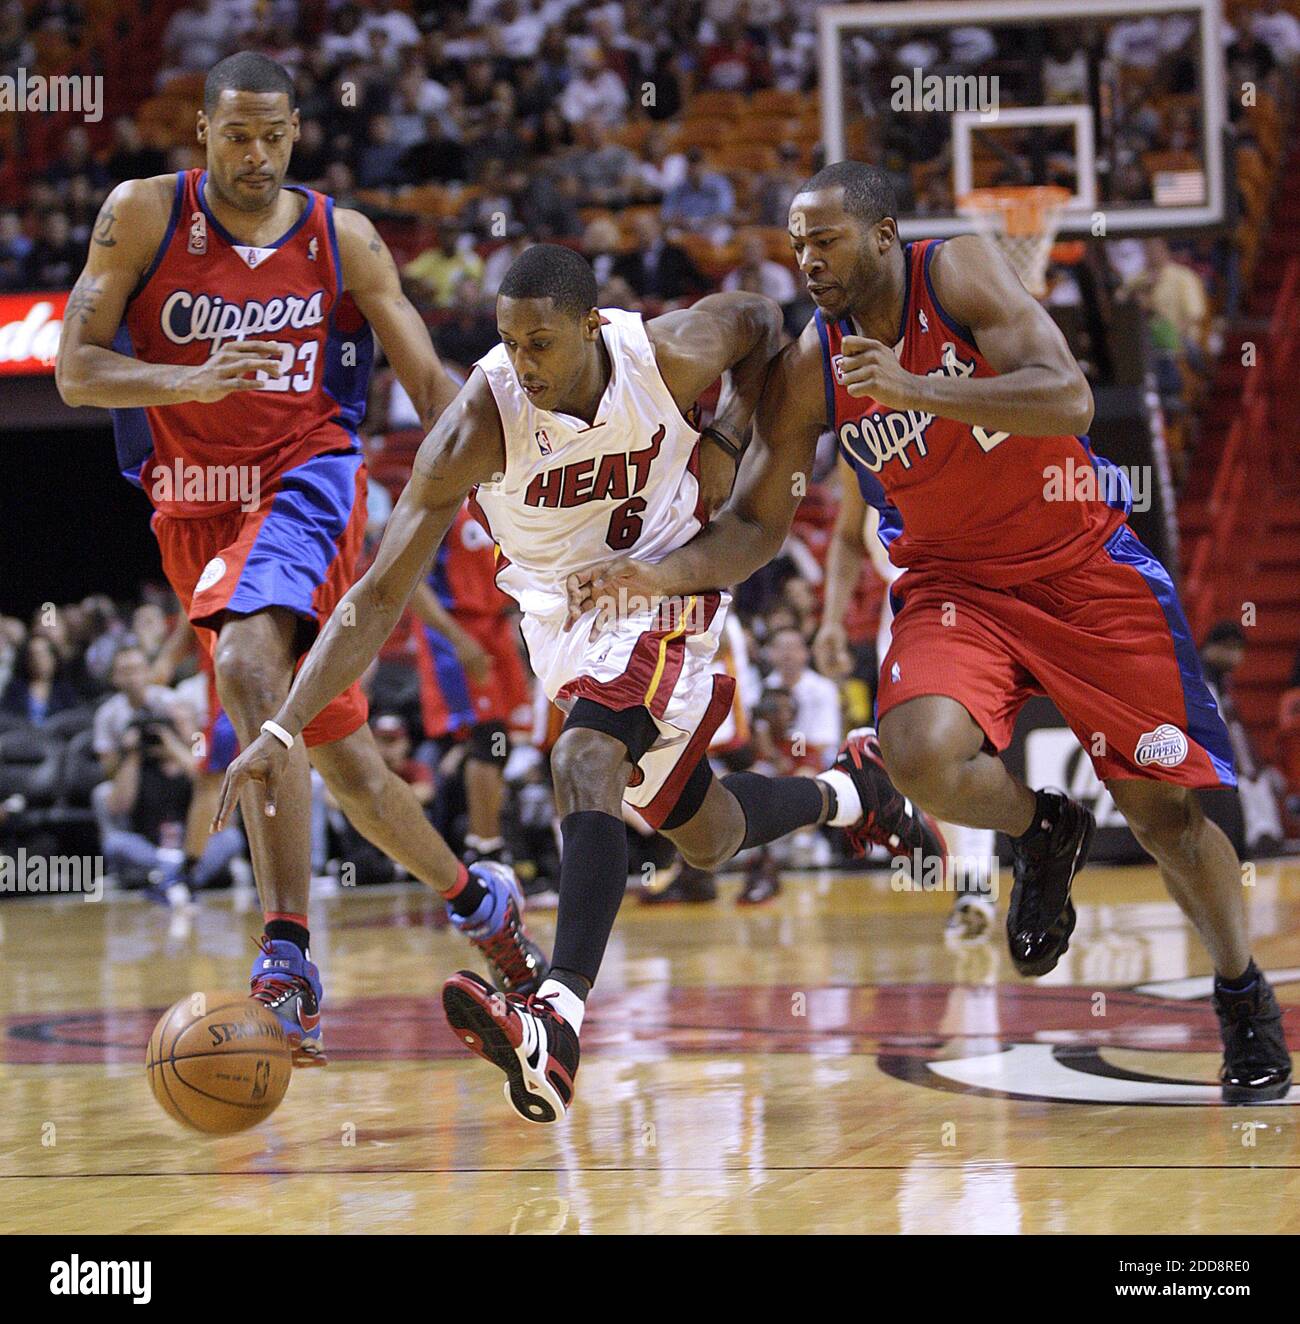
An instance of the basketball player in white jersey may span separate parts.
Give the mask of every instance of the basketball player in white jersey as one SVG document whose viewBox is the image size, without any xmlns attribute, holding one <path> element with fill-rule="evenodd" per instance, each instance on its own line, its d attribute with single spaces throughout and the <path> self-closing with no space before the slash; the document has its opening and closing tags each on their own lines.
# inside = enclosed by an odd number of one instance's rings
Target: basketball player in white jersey
<svg viewBox="0 0 1300 1324">
<path fill-rule="evenodd" d="M 883 660 L 890 646 L 893 605 L 890 587 L 904 571 L 890 562 L 886 548 L 877 535 L 879 513 L 867 503 L 851 470 L 842 457 L 839 462 L 840 502 L 827 556 L 823 610 L 813 649 L 815 665 L 822 674 L 838 680 L 848 675 L 853 667 L 843 623 L 859 577 L 863 558 L 869 558 L 877 575 L 886 585 L 876 643 L 876 659 Z M 996 866 L 994 830 L 941 821 L 936 825 L 947 846 L 946 880 L 956 893 L 945 928 L 945 939 L 957 947 L 986 938 L 995 924 L 997 911 L 990 885 Z"/>
<path fill-rule="evenodd" d="M 310 652 L 269 734 L 252 744 L 229 768 L 216 821 L 220 825 L 249 780 L 262 783 L 270 807 L 289 749 L 313 714 L 361 673 L 383 643 L 463 500 L 469 493 L 499 549 L 498 583 L 519 602 L 530 662 L 548 697 L 568 713 L 550 760 L 563 841 L 555 949 L 550 976 L 532 997 L 503 996 L 474 974 L 462 971 L 444 985 L 444 1008 L 462 1043 L 506 1072 L 506 1097 L 526 1121 L 555 1122 L 572 1102 L 584 1008 L 625 890 L 628 855 L 621 803 L 631 804 L 698 868 L 714 869 L 740 851 L 810 825 L 842 826 L 855 838 L 890 841 L 901 854 L 927 845 L 923 826 L 875 760 L 847 758 L 817 778 L 739 773 L 716 780 L 704 752 L 728 711 L 734 680 L 711 667 L 730 596 L 714 590 L 655 605 L 633 599 L 571 613 L 570 587 L 579 576 L 624 551 L 653 562 L 690 540 L 728 493 L 770 358 L 779 346 L 780 310 L 762 295 L 718 294 L 644 324 L 638 314 L 596 307 L 596 278 L 587 262 L 568 248 L 536 244 L 515 261 L 498 290 L 497 321 L 502 343 L 483 358 L 424 442 L 371 569 L 347 594 Z M 722 387 L 714 424 L 697 434 L 683 415 L 720 375 Z"/>
</svg>

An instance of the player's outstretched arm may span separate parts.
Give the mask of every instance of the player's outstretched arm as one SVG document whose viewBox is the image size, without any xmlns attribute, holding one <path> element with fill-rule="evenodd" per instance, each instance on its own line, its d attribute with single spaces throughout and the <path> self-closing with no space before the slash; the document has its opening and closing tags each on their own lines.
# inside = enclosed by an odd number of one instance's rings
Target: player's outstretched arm
<svg viewBox="0 0 1300 1324">
<path fill-rule="evenodd" d="M 686 410 L 721 376 L 721 388 L 711 427 L 722 439 L 707 431 L 701 453 L 700 487 L 706 509 L 713 514 L 729 497 L 769 363 L 780 348 L 782 320 L 779 306 L 763 295 L 737 291 L 708 295 L 686 309 L 673 311 L 651 321 L 647 326 L 659 369 L 680 408 Z"/>
<path fill-rule="evenodd" d="M 376 334 L 399 381 L 411 399 L 426 430 L 431 428 L 456 395 L 457 388 L 436 354 L 426 324 L 402 291 L 399 275 L 391 253 L 368 218 L 353 209 L 335 209 L 335 226 L 345 288 L 349 291 Z"/>
<path fill-rule="evenodd" d="M 64 402 L 72 406 L 131 407 L 219 400 L 237 390 L 259 389 L 262 383 L 250 375 L 260 370 L 275 378 L 281 373 L 279 348 L 263 340 L 226 344 L 200 366 L 150 364 L 112 350 L 112 345 L 135 287 L 151 263 L 166 230 L 175 187 L 174 175 L 125 182 L 113 190 L 101 209 L 91 237 L 86 264 L 68 299 L 56 364 L 56 385 Z"/>
<path fill-rule="evenodd" d="M 916 409 L 990 430 L 1030 436 L 1085 433 L 1092 422 L 1092 393 L 1063 336 L 1044 308 L 1028 293 L 997 247 L 983 237 L 968 235 L 950 239 L 939 248 L 929 272 L 941 305 L 974 334 L 977 347 L 999 376 L 986 378 L 910 374 L 901 367 L 891 348 L 862 337 L 846 336 L 842 342 L 844 383 L 852 396 L 869 396 L 894 409 Z"/>
<path fill-rule="evenodd" d="M 817 440 L 827 422 L 819 343 L 812 323 L 799 340 L 786 346 L 771 363 L 754 416 L 754 436 L 741 464 L 731 499 L 716 518 L 688 543 L 654 564 L 626 559 L 599 570 L 587 585 L 570 584 L 571 614 L 574 618 L 600 598 L 627 594 L 651 598 L 705 590 L 738 583 L 772 559 L 784 542 L 811 475 Z"/>
<path fill-rule="evenodd" d="M 390 516 L 373 565 L 340 601 L 301 666 L 284 703 L 272 720 L 293 740 L 320 710 L 362 674 L 393 630 L 406 603 L 472 486 L 492 479 L 504 469 L 504 442 L 495 403 L 482 372 L 475 371 L 420 447 L 410 479 Z M 227 769 L 212 831 L 222 828 L 249 781 L 263 785 L 267 814 L 273 814 L 276 783 L 289 749 L 275 735 L 263 733 Z"/>
</svg>

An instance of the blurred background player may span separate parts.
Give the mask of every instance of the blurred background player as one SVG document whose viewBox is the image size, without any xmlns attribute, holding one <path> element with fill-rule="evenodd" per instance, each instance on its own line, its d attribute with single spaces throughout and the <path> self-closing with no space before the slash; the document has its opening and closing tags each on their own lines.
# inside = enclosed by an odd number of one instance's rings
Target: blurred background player
<svg viewBox="0 0 1300 1324">
<path fill-rule="evenodd" d="M 220 62 L 208 73 L 195 132 L 206 150 L 207 167 L 137 181 L 116 188 L 100 212 L 85 269 L 71 294 L 58 357 L 58 386 L 67 403 L 112 407 L 122 470 L 149 494 L 165 571 L 212 663 L 222 704 L 244 745 L 252 743 L 289 686 L 297 660 L 350 582 L 365 526 L 365 467 L 356 431 L 362 415 L 375 333 L 427 426 L 454 392 L 420 319 L 402 293 L 392 259 L 370 221 L 310 189 L 283 186 L 299 124 L 293 83 L 281 65 L 243 51 Z M 533 987 L 544 963 L 521 929 L 522 897 L 509 873 L 480 868 L 471 876 L 433 829 L 408 787 L 385 766 L 366 723 L 366 699 L 355 684 L 333 702 L 291 752 L 279 813 L 253 795 L 244 816 L 267 925 L 251 978 L 252 992 L 284 1022 L 299 1065 L 322 1064 L 319 972 L 309 959 L 310 777 L 307 749 L 354 825 L 446 899 L 454 923 L 479 946 L 504 987 Z"/>
<path fill-rule="evenodd" d="M 468 814 L 464 859 L 469 863 L 479 860 L 509 861 L 501 823 L 505 791 L 504 770 L 510 750 L 509 727 L 529 704 L 529 691 L 520 656 L 511 600 L 495 586 L 496 548 L 491 537 L 467 505 L 461 509 L 437 553 L 428 576 L 412 596 L 411 607 L 423 626 L 417 631 L 421 707 L 425 736 L 439 743 L 464 742 L 463 775 Z"/>
</svg>

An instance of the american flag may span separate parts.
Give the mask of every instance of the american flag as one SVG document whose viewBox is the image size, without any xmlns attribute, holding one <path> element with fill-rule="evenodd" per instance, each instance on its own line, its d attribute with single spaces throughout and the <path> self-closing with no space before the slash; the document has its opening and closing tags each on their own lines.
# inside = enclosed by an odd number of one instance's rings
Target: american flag
<svg viewBox="0 0 1300 1324">
<path fill-rule="evenodd" d="M 1170 207 L 1202 204 L 1205 200 L 1205 176 L 1202 170 L 1183 170 L 1179 171 L 1159 171 L 1155 173 L 1153 182 L 1154 202 L 1158 207 Z"/>
</svg>

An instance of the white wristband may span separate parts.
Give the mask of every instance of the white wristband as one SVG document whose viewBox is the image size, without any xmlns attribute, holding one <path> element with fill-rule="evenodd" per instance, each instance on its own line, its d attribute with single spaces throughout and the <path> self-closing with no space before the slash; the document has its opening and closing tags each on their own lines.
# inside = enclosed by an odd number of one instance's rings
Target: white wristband
<svg viewBox="0 0 1300 1324">
<path fill-rule="evenodd" d="M 260 731 L 271 735 L 284 745 L 286 749 L 291 749 L 295 738 L 281 726 L 272 720 L 268 719 L 262 723 Z"/>
</svg>

